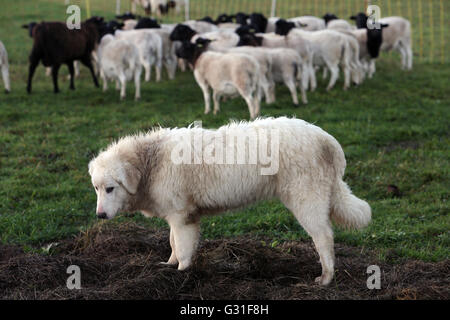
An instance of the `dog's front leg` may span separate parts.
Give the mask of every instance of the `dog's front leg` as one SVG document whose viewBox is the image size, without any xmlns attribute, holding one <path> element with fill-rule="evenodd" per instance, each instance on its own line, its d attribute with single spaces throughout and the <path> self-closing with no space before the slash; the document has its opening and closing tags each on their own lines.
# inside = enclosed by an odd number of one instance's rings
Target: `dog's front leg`
<svg viewBox="0 0 450 320">
<path fill-rule="evenodd" d="M 175 250 L 175 255 L 178 262 L 178 270 L 184 270 L 191 265 L 192 259 L 197 247 L 199 239 L 199 223 L 186 223 L 185 216 L 177 213 L 172 217 L 168 220 L 171 229 L 171 233 L 173 233 L 173 237 Z"/>
<path fill-rule="evenodd" d="M 161 262 L 161 264 L 168 265 L 176 265 L 178 262 L 176 255 L 175 247 L 174 232 L 172 227 L 170 230 L 170 241 L 171 251 L 172 249 L 171 255 L 168 261 L 166 262 Z"/>
</svg>

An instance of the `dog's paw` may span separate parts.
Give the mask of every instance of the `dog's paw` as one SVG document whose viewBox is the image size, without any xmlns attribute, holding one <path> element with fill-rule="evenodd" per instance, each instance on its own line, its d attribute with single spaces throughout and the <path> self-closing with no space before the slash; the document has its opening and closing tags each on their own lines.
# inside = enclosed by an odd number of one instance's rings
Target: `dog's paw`
<svg viewBox="0 0 450 320">
<path fill-rule="evenodd" d="M 326 275 L 321 275 L 315 279 L 315 283 L 320 284 L 318 285 L 326 286 L 331 282 L 332 278 L 332 276 Z"/>
</svg>

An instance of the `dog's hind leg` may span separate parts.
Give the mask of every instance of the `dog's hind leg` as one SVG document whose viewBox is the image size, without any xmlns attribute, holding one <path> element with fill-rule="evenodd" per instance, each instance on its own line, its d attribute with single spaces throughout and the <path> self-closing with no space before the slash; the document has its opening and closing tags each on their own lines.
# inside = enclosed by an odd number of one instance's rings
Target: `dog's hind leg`
<svg viewBox="0 0 450 320">
<path fill-rule="evenodd" d="M 322 197 L 323 193 L 315 192 L 310 194 L 302 199 L 297 195 L 291 195 L 288 203 L 285 203 L 287 207 L 291 210 L 305 231 L 311 236 L 319 255 L 322 268 L 322 275 L 314 280 L 321 285 L 328 285 L 331 281 L 334 275 L 334 243 L 333 234 L 329 214 L 330 210 L 329 205 L 329 199 Z"/>
<path fill-rule="evenodd" d="M 184 270 L 190 266 L 192 261 L 192 258 L 197 248 L 198 243 L 200 234 L 199 231 L 199 223 L 187 223 L 183 215 L 178 213 L 174 216 L 167 219 L 171 229 L 171 235 L 173 232 L 173 245 L 175 253 L 175 259 L 178 260 L 178 270 Z M 173 257 L 173 250 L 172 254 L 168 262 L 170 262 Z"/>
</svg>

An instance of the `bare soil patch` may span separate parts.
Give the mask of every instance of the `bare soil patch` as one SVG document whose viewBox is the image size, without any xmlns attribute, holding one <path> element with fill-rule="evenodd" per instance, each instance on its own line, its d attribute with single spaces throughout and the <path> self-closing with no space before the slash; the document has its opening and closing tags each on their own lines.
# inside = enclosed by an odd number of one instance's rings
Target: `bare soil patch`
<svg viewBox="0 0 450 320">
<path fill-rule="evenodd" d="M 430 263 L 393 257 L 392 261 L 379 261 L 374 253 L 364 249 L 336 244 L 336 278 L 327 288 L 314 284 L 314 278 L 320 274 L 321 268 L 312 242 L 295 241 L 283 243 L 271 248 L 269 239 L 250 237 L 214 240 L 202 240 L 193 265 L 189 270 L 179 272 L 173 267 L 158 264 L 167 260 L 170 254 L 168 230 L 150 230 L 131 224 L 118 227 L 104 224 L 74 238 L 61 241 L 48 255 L 25 253 L 19 248 L 11 245 L 0 245 L 0 298 L 7 299 L 290 299 L 450 299 L 450 260 Z M 367 290 L 367 266 L 377 264 L 382 270 L 381 290 Z M 68 290 L 65 282 L 69 276 L 66 272 L 68 265 L 80 266 L 82 290 Z"/>
</svg>

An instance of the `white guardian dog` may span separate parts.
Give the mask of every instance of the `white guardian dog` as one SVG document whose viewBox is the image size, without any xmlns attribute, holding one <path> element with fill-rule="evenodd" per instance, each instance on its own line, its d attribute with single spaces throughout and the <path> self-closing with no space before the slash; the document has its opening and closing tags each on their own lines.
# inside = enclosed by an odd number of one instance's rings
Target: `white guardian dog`
<svg viewBox="0 0 450 320">
<path fill-rule="evenodd" d="M 359 229 L 368 225 L 371 219 L 371 209 L 368 203 L 353 195 L 343 179 L 346 162 L 342 148 L 336 140 L 320 128 L 301 120 L 283 117 L 260 119 L 250 122 L 231 123 L 216 130 L 206 130 L 197 126 L 186 128 L 167 129 L 159 128 L 148 133 L 125 137 L 110 146 L 89 163 L 89 171 L 97 196 L 97 214 L 99 218 L 112 218 L 120 211 L 140 211 L 147 216 L 164 218 L 170 226 L 170 242 L 172 253 L 166 264 L 177 265 L 180 271 L 190 266 L 199 241 L 199 223 L 202 215 L 215 214 L 246 206 L 262 200 L 278 198 L 294 215 L 313 240 L 322 265 L 322 275 L 315 280 L 322 285 L 328 285 L 334 276 L 334 242 L 331 221 L 341 226 Z"/>
</svg>

